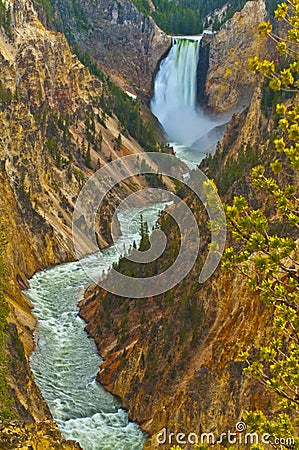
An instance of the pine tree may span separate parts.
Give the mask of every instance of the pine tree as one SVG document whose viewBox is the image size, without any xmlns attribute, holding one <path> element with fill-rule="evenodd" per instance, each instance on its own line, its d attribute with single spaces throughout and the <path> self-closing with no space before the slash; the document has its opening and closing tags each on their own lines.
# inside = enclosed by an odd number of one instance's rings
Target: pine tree
<svg viewBox="0 0 299 450">
<path fill-rule="evenodd" d="M 238 270 L 246 278 L 251 289 L 259 294 L 261 299 L 269 306 L 269 314 L 273 314 L 273 324 L 269 339 L 262 347 L 255 351 L 254 357 L 252 347 L 245 348 L 240 357 L 247 365 L 245 373 L 257 379 L 275 394 L 282 410 L 270 419 L 263 411 L 249 411 L 244 414 L 246 422 L 250 430 L 270 434 L 269 440 L 281 437 L 295 440 L 282 443 L 277 448 L 299 448 L 299 441 L 295 432 L 299 409 L 299 264 L 297 241 L 292 236 L 298 235 L 299 221 L 299 200 L 297 192 L 298 188 L 293 182 L 296 178 L 299 168 L 299 107 L 295 98 L 294 101 L 276 103 L 275 113 L 278 119 L 273 139 L 273 144 L 278 152 L 277 157 L 270 165 L 272 175 L 267 175 L 268 171 L 262 164 L 252 169 L 252 180 L 254 188 L 263 192 L 266 199 L 270 199 L 275 205 L 274 215 L 276 222 L 276 227 L 280 232 L 272 232 L 271 220 L 262 209 L 251 209 L 245 197 L 234 197 L 233 204 L 226 207 L 227 217 L 233 238 L 238 242 L 238 251 L 231 247 L 226 250 L 222 268 L 229 270 Z M 298 91 L 297 82 L 299 70 L 299 55 L 298 51 L 299 35 L 297 24 L 299 20 L 298 1 L 278 5 L 275 14 L 276 19 L 286 22 L 289 26 L 287 42 L 274 34 L 271 23 L 265 22 L 259 26 L 260 32 L 274 40 L 277 52 L 286 56 L 284 68 L 270 60 L 259 61 L 257 57 L 250 59 L 249 64 L 252 69 L 263 74 L 268 80 L 271 89 L 282 97 L 284 92 L 293 92 L 296 96 Z M 288 178 L 288 184 L 281 181 Z M 254 448 L 265 448 L 261 445 Z"/>
<path fill-rule="evenodd" d="M 90 144 L 89 142 L 88 147 L 85 157 L 85 162 L 84 160 L 86 167 L 87 167 L 91 169 L 92 169 L 91 161 Z"/>
</svg>

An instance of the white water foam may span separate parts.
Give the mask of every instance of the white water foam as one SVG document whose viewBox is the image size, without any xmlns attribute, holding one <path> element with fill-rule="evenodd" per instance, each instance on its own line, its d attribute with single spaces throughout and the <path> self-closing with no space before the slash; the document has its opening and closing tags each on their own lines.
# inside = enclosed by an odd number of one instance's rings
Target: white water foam
<svg viewBox="0 0 299 450">
<path fill-rule="evenodd" d="M 94 342 L 84 331 L 85 323 L 78 315 L 77 305 L 84 288 L 89 285 L 90 279 L 78 261 L 53 267 L 37 274 L 30 280 L 31 289 L 25 293 L 34 305 L 34 314 L 38 318 L 37 339 L 37 347 L 31 358 L 31 365 L 38 385 L 48 405 L 64 436 L 78 441 L 84 450 L 141 450 L 146 438 L 137 425 L 129 421 L 127 413 L 121 409 L 119 401 L 105 390 L 95 380 L 101 361 Z M 151 227 L 157 219 L 159 211 L 167 205 L 163 203 L 152 206 L 119 212 L 119 219 L 123 234 L 114 245 L 100 253 L 87 256 L 86 258 L 95 275 L 101 275 L 103 270 L 107 271 L 112 264 L 118 260 L 125 244 L 127 248 L 135 240 L 138 245 L 140 239 L 139 228 L 140 212 Z"/>
<path fill-rule="evenodd" d="M 178 157 L 184 161 L 191 168 L 195 167 L 205 156 L 207 151 L 213 151 L 217 140 L 208 137 L 209 132 L 225 121 L 220 121 L 214 120 L 207 116 L 197 104 L 197 69 L 199 58 L 201 36 L 178 36 L 173 38 L 171 50 L 161 64 L 155 80 L 154 91 L 154 95 L 151 104 L 151 109 L 153 113 L 158 119 L 162 126 L 165 132 L 166 138 L 174 148 Z M 192 149 L 191 146 L 206 135 L 204 142 L 208 142 L 207 147 Z"/>
</svg>

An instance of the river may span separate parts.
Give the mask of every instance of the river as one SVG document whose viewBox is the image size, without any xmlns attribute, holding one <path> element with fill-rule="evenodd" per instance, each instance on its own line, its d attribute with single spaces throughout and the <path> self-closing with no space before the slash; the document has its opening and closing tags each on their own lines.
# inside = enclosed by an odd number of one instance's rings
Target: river
<svg viewBox="0 0 299 450">
<path fill-rule="evenodd" d="M 34 305 L 34 313 L 38 320 L 36 339 L 37 347 L 31 358 L 31 365 L 37 383 L 64 437 L 77 440 L 85 450 L 141 450 L 146 437 L 136 424 L 131 423 L 126 412 L 122 409 L 118 400 L 104 390 L 95 380 L 101 362 L 94 341 L 88 337 L 84 330 L 85 324 L 78 315 L 78 303 L 91 279 L 84 271 L 80 262 L 72 262 L 53 267 L 34 275 L 30 282 L 31 288 L 25 293 Z M 154 96 L 152 102 L 152 111 L 160 120 L 170 144 L 174 147 L 177 156 L 191 168 L 195 167 L 203 158 L 211 145 L 221 138 L 221 124 L 207 117 L 196 107 L 196 71 L 201 37 L 173 38 L 173 46 L 167 57 L 162 63 L 156 78 Z M 159 212 L 166 205 L 161 203 L 152 206 L 120 212 L 118 218 L 121 226 L 122 234 L 112 246 L 104 251 L 86 257 L 86 261 L 95 278 L 108 270 L 130 244 L 139 242 L 139 218 L 142 213 L 150 228 L 156 222 Z"/>
<path fill-rule="evenodd" d="M 78 302 L 82 297 L 84 290 L 90 283 L 90 278 L 84 271 L 80 262 L 71 262 L 50 268 L 34 275 L 30 282 L 31 289 L 25 292 L 34 305 L 34 313 L 38 320 L 36 339 L 37 347 L 31 358 L 31 365 L 37 382 L 64 437 L 77 440 L 85 450 L 141 450 L 145 437 L 137 425 L 130 422 L 127 413 L 121 408 L 118 400 L 104 390 L 95 379 L 101 361 L 94 342 L 84 331 L 85 323 L 78 315 Z M 112 264 L 117 261 L 124 250 L 124 246 L 128 249 L 133 240 L 139 243 L 140 213 L 151 228 L 156 221 L 160 210 L 166 206 L 162 203 L 149 207 L 120 212 L 118 217 L 121 226 L 122 234 L 113 246 L 98 253 L 86 257 L 89 268 L 93 270 L 94 276 L 101 275 L 103 270 L 107 271 Z"/>
</svg>

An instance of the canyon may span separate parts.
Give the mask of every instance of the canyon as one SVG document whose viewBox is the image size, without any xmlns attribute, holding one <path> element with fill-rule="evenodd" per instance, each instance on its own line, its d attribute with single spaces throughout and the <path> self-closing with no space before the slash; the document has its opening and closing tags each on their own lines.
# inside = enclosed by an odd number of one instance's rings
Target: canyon
<svg viewBox="0 0 299 450">
<path fill-rule="evenodd" d="M 262 387 L 243 374 L 243 364 L 237 357 L 250 341 L 256 349 L 263 343 L 271 323 L 269 311 L 238 274 L 225 274 L 219 270 L 203 285 L 198 284 L 197 277 L 206 256 L 210 233 L 206 225 L 206 214 L 194 195 L 186 192 L 184 197 L 201 226 L 200 256 L 194 268 L 186 278 L 174 288 L 159 296 L 143 299 L 120 298 L 97 288 L 87 290 L 85 298 L 80 304 L 80 315 L 88 322 L 87 331 L 95 340 L 104 362 L 98 375 L 98 380 L 111 392 L 122 399 L 122 403 L 129 412 L 129 417 L 140 424 L 142 430 L 149 434 L 150 438 L 144 445 L 145 449 L 172 448 L 168 440 L 163 446 L 157 442 L 160 431 L 166 428 L 168 437 L 171 433 L 197 434 L 214 432 L 217 437 L 223 432 L 235 429 L 235 424 L 242 419 L 242 412 L 247 409 L 258 408 L 266 409 L 273 405 L 273 399 Z M 272 125 L 262 114 L 260 102 L 260 91 L 258 87 L 249 106 L 242 114 L 235 114 L 228 126 L 220 147 L 217 151 L 215 166 L 204 160 L 201 166 L 213 179 L 217 173 L 219 182 L 227 176 L 231 160 L 237 160 L 239 148 L 247 144 L 254 149 L 268 147 L 261 138 Z M 238 179 L 230 184 L 221 198 L 228 199 L 233 195 L 247 195 L 255 206 L 261 202 L 250 187 L 250 160 Z M 174 246 L 169 245 L 157 265 L 149 265 L 145 273 L 149 276 L 173 261 L 175 257 Z M 178 231 L 167 218 L 162 219 L 161 227 L 171 242 L 178 242 Z M 183 448 L 192 449 L 193 445 L 188 443 Z M 172 445 L 179 444 L 172 440 Z"/>
<path fill-rule="evenodd" d="M 94 76 L 91 64 L 85 66 L 73 52 L 75 43 L 80 43 L 80 52 L 88 52 L 90 59 L 122 89 L 138 96 L 143 103 L 138 109 L 146 127 L 148 122 L 158 126 L 147 108 L 160 62 L 170 49 L 171 39 L 129 1 L 111 2 L 83 1 L 81 21 L 88 16 L 88 21 L 78 27 L 78 18 L 66 0 L 59 0 L 52 16 L 40 3 L 27 0 L 9 0 L 12 22 L 8 32 L 0 28 L 1 93 L 0 114 L 0 145 L 1 181 L 0 214 L 7 240 L 5 298 L 9 306 L 7 351 L 9 372 L 8 386 L 17 425 L 6 423 L 1 428 L 0 448 L 13 450 L 17 438 L 25 449 L 34 444 L 46 448 L 79 448 L 78 444 L 63 439 L 37 386 L 29 366 L 29 359 L 34 347 L 35 318 L 31 303 L 22 293 L 34 273 L 50 266 L 75 259 L 72 241 L 72 214 L 77 196 L 85 182 L 99 167 L 115 158 L 144 151 L 144 146 L 121 125 L 116 113 L 104 108 L 109 98 L 107 79 Z M 174 289 L 158 297 L 144 300 L 120 299 L 95 287 L 89 288 L 80 306 L 80 314 L 88 324 L 87 331 L 93 337 L 104 360 L 98 379 L 105 388 L 119 398 L 130 416 L 150 438 L 143 444 L 146 449 L 158 449 L 156 436 L 163 427 L 174 432 L 197 432 L 214 430 L 219 434 L 241 418 L 242 410 L 257 405 L 265 407 L 273 401 L 243 375 L 237 356 L 246 342 L 254 341 L 257 347 L 263 340 L 270 314 L 239 278 L 217 272 L 206 285 L 199 287 L 195 280 L 197 271 L 206 252 L 209 232 L 204 226 L 200 261 L 188 277 Z M 228 177 L 229 161 L 238 159 L 239 149 L 245 145 L 267 149 L 267 142 L 261 137 L 271 131 L 271 120 L 264 116 L 261 105 L 261 92 L 256 79 L 247 67 L 247 57 L 269 51 L 255 28 L 267 15 L 264 1 L 248 1 L 242 12 L 236 14 L 217 34 L 203 37 L 198 72 L 201 96 L 200 101 L 208 112 L 231 115 L 233 110 L 249 106 L 233 116 L 214 159 L 202 162 L 202 169 L 210 176 Z M 97 223 L 97 236 L 101 249 L 112 243 L 109 225 L 111 217 L 121 198 L 147 185 L 146 180 L 139 177 L 121 185 L 100 210 Z M 244 191 L 256 201 L 249 189 L 249 167 L 223 194 L 225 199 Z M 205 214 L 189 192 L 183 199 L 193 207 L 194 214 L 200 221 Z M 176 242 L 177 234 L 165 218 L 164 228 Z M 172 258 L 172 249 L 168 248 L 163 258 Z M 121 134 L 121 146 L 115 143 Z M 156 136 L 161 139 L 162 133 L 159 129 Z"/>
</svg>

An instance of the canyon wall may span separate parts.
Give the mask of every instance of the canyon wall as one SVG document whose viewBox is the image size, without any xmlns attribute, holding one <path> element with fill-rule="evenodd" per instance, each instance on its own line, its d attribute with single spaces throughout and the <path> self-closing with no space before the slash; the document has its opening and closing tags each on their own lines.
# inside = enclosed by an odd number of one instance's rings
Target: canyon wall
<svg viewBox="0 0 299 450">
<path fill-rule="evenodd" d="M 48 424 L 30 428 L 18 422 L 25 435 L 36 434 L 36 439 L 32 437 L 32 443 L 43 442 L 43 448 L 78 448 L 78 445 L 64 443 L 56 426 L 51 420 L 51 414 L 36 385 L 29 366 L 28 358 L 34 347 L 33 335 L 36 323 L 29 300 L 20 291 L 28 287 L 28 280 L 35 272 L 51 265 L 75 259 L 72 241 L 72 215 L 77 196 L 85 182 L 99 167 L 120 156 L 144 151 L 142 147 L 127 131 L 113 112 L 109 112 L 107 82 L 92 75 L 71 51 L 68 42 L 62 34 L 47 30 L 40 21 L 35 8 L 29 0 L 11 0 L 5 5 L 10 22 L 0 28 L 0 60 L 1 72 L 0 95 L 0 180 L 1 184 L 0 217 L 7 243 L 5 257 L 6 270 L 5 283 L 5 299 L 9 305 L 8 330 L 6 349 L 8 356 L 7 378 L 12 416 L 27 422 L 50 420 Z M 109 224 L 113 209 L 121 197 L 143 185 L 145 181 L 135 179 L 129 184 L 123 183 L 100 208 L 96 229 L 98 241 L 101 247 L 107 246 L 111 241 Z M 0 447 L 7 449 L 14 445 L 10 430 L 5 428 L 1 432 Z M 44 440 L 40 437 L 48 433 L 49 440 Z M 138 106 L 132 103 L 133 110 L 138 112 Z M 122 144 L 117 144 L 120 135 Z M 30 444 L 29 439 L 22 448 Z"/>
<path fill-rule="evenodd" d="M 213 112 L 223 113 L 235 110 L 243 107 L 249 103 L 256 83 L 256 75 L 249 70 L 248 63 L 248 58 L 255 56 L 265 57 L 269 51 L 267 41 L 260 35 L 257 26 L 265 20 L 267 12 L 264 0 L 251 0 L 246 3 L 242 11 L 237 13 L 228 21 L 223 25 L 220 31 L 213 35 L 205 35 L 202 42 L 202 55 L 199 64 L 199 97 L 200 103 L 204 105 Z M 205 86 L 202 86 L 201 79 L 205 77 Z M 207 46 L 208 50 L 204 50 Z"/>
<path fill-rule="evenodd" d="M 120 298 L 96 288 L 87 290 L 85 299 L 81 304 L 81 315 L 87 322 L 87 330 L 96 341 L 100 354 L 105 358 L 97 379 L 111 392 L 120 397 L 132 420 L 136 421 L 151 438 L 144 444 L 145 449 L 170 449 L 172 445 L 179 443 L 172 438 L 172 443 L 159 444 L 157 439 L 161 430 L 167 428 L 167 440 L 171 433 L 200 434 L 213 432 L 218 438 L 222 432 L 235 431 L 236 423 L 242 419 L 242 412 L 247 409 L 261 408 L 266 411 L 275 408 L 275 400 L 257 383 L 244 375 L 243 366 L 237 355 L 250 344 L 257 348 L 264 342 L 271 322 L 271 312 L 248 287 L 244 278 L 237 274 L 225 274 L 219 270 L 203 285 L 198 284 L 198 275 L 207 252 L 209 232 L 205 224 L 207 219 L 202 207 L 190 193 L 185 192 L 184 200 L 191 208 L 200 226 L 201 240 L 199 258 L 190 274 L 176 287 L 159 296 L 143 299 Z M 259 86 L 255 90 L 250 106 L 241 113 L 233 116 L 215 157 L 204 161 L 202 168 L 209 176 L 215 179 L 217 174 L 221 188 L 221 180 L 230 179 L 229 184 L 223 191 L 223 201 L 229 200 L 233 195 L 245 195 L 253 206 L 262 206 L 263 200 L 253 189 L 250 182 L 250 170 L 254 162 L 249 151 L 247 160 L 240 162 L 241 166 L 232 168 L 231 163 L 238 160 L 241 149 L 250 145 L 253 153 L 259 155 L 259 162 L 268 164 L 272 154 L 266 151 L 274 122 L 266 117 L 261 106 L 261 92 Z M 174 258 L 174 249 L 179 248 L 179 234 L 169 219 L 165 218 L 161 220 L 161 228 L 167 234 L 169 241 L 165 252 L 155 265 L 148 265 L 147 269 L 142 268 L 142 276 L 152 276 L 165 268 Z M 191 450 L 194 446 L 188 442 L 184 447 Z M 122 266 L 129 270 L 129 262 Z M 234 179 L 234 173 L 238 173 L 238 179 Z"/>
<path fill-rule="evenodd" d="M 153 80 L 157 66 L 160 60 L 170 47 L 171 43 L 170 37 L 160 30 L 152 19 L 139 11 L 133 3 L 128 0 L 115 1 L 111 0 L 85 0 L 79 3 L 68 0 L 58 0 L 55 6 L 55 14 L 51 13 L 47 20 L 57 29 L 65 33 L 72 45 L 77 45 L 83 53 L 87 51 L 92 59 L 104 73 L 109 75 L 116 84 L 143 99 L 148 101 L 150 98 Z"/>
</svg>

